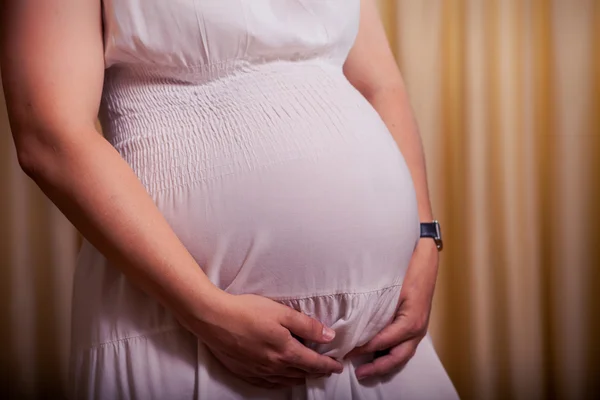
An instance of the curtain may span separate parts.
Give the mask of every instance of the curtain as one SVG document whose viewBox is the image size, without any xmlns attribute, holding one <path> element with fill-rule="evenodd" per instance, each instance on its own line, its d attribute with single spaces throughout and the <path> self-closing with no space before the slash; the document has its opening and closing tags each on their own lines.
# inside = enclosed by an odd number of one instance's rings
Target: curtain
<svg viewBox="0 0 600 400">
<path fill-rule="evenodd" d="M 594 377 L 600 375 L 600 271 L 600 18 L 600 2 L 592 0 L 379 0 L 383 19 L 408 88 L 424 141 L 434 213 L 442 224 L 445 242 L 430 328 L 438 353 L 463 398 L 484 399 L 588 399 L 600 388 Z M 24 398 L 63 393 L 68 353 L 71 282 L 78 245 L 77 232 L 17 166 L 3 98 L 0 102 L 0 369 L 0 391 Z"/>
<path fill-rule="evenodd" d="M 384 20 L 407 85 L 424 140 L 434 212 L 444 228 L 446 246 L 443 253 L 430 330 L 441 357 L 463 398 L 481 399 L 590 398 L 600 389 L 595 377 L 600 376 L 599 348 L 600 233 L 600 61 L 600 2 L 592 0 L 380 0 Z"/>
</svg>

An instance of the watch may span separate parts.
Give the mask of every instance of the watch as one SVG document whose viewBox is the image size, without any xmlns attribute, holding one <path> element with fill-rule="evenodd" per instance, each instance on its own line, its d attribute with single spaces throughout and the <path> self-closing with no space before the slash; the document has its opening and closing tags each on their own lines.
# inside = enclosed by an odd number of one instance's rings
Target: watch
<svg viewBox="0 0 600 400">
<path fill-rule="evenodd" d="M 442 238 L 440 226 L 438 221 L 434 220 L 433 222 L 429 223 L 420 223 L 420 238 L 432 238 L 434 241 L 438 250 L 441 251 L 443 247 L 443 243 Z"/>
</svg>

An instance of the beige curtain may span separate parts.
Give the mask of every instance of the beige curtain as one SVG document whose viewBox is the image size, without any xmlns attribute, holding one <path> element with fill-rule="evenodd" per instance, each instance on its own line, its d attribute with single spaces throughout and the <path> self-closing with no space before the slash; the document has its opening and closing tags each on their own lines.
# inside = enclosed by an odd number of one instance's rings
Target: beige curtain
<svg viewBox="0 0 600 400">
<path fill-rule="evenodd" d="M 600 201 L 600 6 L 598 0 L 381 0 L 385 21 L 407 83 L 425 143 L 435 212 L 443 225 L 447 245 L 443 255 L 431 330 L 440 355 L 464 398 L 486 399 L 589 398 L 600 389 L 599 331 Z"/>
<path fill-rule="evenodd" d="M 383 18 L 406 81 L 424 140 L 435 213 L 442 222 L 446 241 L 435 300 L 431 329 L 438 352 L 463 398 L 484 399 L 589 399 L 600 387 L 593 377 L 600 376 L 600 249 L 600 11 L 598 0 L 380 0 Z M 0 113 L 0 395 L 5 390 L 24 397 L 63 392 L 69 331 L 70 288 L 77 246 L 76 232 L 18 168 L 2 99 Z"/>
</svg>

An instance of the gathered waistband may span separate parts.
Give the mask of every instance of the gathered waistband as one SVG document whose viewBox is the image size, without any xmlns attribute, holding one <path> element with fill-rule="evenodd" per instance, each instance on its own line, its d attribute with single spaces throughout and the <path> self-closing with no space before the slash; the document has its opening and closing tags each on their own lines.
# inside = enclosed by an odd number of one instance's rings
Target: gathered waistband
<svg viewBox="0 0 600 400">
<path fill-rule="evenodd" d="M 356 127 L 365 123 L 366 101 L 348 82 L 340 69 L 324 63 L 311 62 L 290 64 L 282 62 L 263 66 L 257 70 L 243 72 L 201 85 L 161 76 L 145 69 L 123 68 L 107 72 L 101 111 L 101 122 L 105 136 L 136 172 L 148 190 L 152 193 L 300 157 L 308 157 L 364 137 L 368 133 Z"/>
</svg>

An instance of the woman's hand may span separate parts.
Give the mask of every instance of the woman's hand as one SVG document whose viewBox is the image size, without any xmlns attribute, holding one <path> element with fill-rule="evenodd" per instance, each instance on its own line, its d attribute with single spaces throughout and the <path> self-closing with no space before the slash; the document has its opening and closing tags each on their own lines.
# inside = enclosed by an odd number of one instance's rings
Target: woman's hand
<svg viewBox="0 0 600 400">
<path fill-rule="evenodd" d="M 346 358 L 352 357 L 356 355 L 383 351 L 387 353 L 367 364 L 362 365 L 355 371 L 358 379 L 384 375 L 401 368 L 410 360 L 415 353 L 418 345 L 427 332 L 432 301 L 434 291 L 439 259 L 438 252 L 433 241 L 422 239 L 415 250 L 402 286 L 398 307 L 394 321 L 364 345 L 356 348 L 349 353 Z"/>
<path fill-rule="evenodd" d="M 272 300 L 256 295 L 237 295 L 223 294 L 223 299 L 211 312 L 211 316 L 189 323 L 185 323 L 186 327 L 196 334 L 207 346 L 215 357 L 229 370 L 238 377 L 254 385 L 271 388 L 304 384 L 307 377 L 319 377 L 342 372 L 342 364 L 334 359 L 319 354 L 300 343 L 292 335 L 319 343 L 327 343 L 334 339 L 335 332 L 318 321 Z"/>
</svg>

